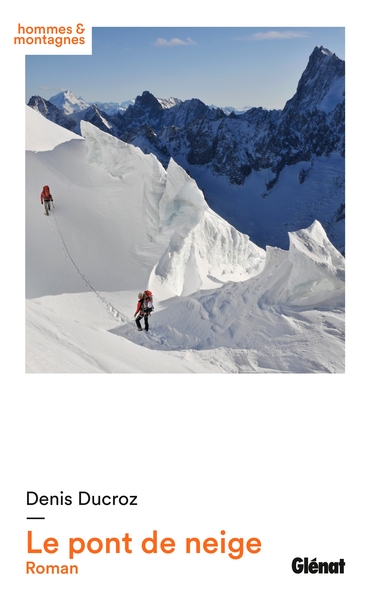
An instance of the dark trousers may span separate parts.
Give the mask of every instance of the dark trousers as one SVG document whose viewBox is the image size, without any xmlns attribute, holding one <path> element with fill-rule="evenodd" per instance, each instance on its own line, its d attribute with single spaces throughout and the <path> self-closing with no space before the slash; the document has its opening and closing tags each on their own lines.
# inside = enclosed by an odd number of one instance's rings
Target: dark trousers
<svg viewBox="0 0 371 600">
<path fill-rule="evenodd" d="M 141 324 L 140 322 L 142 318 L 144 318 L 145 330 L 148 331 L 149 327 L 148 318 L 148 314 L 141 315 L 139 314 L 136 318 L 136 322 L 138 329 L 141 329 Z"/>
</svg>

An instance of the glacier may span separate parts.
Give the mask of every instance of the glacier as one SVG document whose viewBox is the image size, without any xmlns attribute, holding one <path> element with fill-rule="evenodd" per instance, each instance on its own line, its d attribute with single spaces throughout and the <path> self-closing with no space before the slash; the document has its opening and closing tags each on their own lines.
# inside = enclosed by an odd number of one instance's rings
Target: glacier
<svg viewBox="0 0 371 600">
<path fill-rule="evenodd" d="M 26 106 L 26 372 L 46 373 L 344 373 L 345 289 L 345 260 L 329 241 L 321 224 L 316 220 L 309 228 L 289 233 L 289 250 L 272 247 L 261 248 L 210 209 L 195 181 L 173 160 L 164 168 L 155 156 L 103 132 L 90 123 L 81 121 L 81 136 L 61 128 Z M 136 332 L 133 316 L 138 291 L 148 288 L 154 292 L 156 310 L 150 320 L 150 334 Z M 45 217 L 38 197 L 44 184 L 50 185 L 55 201 L 51 217 Z"/>
</svg>

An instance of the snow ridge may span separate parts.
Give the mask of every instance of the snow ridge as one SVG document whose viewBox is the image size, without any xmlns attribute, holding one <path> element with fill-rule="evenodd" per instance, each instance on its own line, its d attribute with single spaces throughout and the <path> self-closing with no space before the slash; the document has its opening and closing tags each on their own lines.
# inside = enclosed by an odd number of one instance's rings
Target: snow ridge
<svg viewBox="0 0 371 600">
<path fill-rule="evenodd" d="M 146 226 L 145 236 L 159 247 L 166 245 L 158 264 L 154 266 L 150 286 L 155 288 L 161 297 L 171 295 L 186 295 L 206 286 L 214 287 L 228 281 L 238 281 L 247 279 L 264 267 L 265 252 L 252 243 L 247 235 L 239 232 L 210 209 L 196 183 L 172 158 L 166 171 L 154 155 L 145 155 L 137 148 L 103 133 L 89 123 L 81 121 L 81 130 L 86 142 L 87 161 L 104 167 L 110 175 L 125 181 L 128 173 L 140 163 L 149 176 L 143 181 L 141 210 L 143 222 Z"/>
</svg>

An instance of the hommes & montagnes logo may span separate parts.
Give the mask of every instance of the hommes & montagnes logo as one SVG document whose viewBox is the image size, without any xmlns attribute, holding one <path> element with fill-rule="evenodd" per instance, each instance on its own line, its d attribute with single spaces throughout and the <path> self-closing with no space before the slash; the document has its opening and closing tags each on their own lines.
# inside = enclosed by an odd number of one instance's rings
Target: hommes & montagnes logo
<svg viewBox="0 0 371 600">
<path fill-rule="evenodd" d="M 50 25 L 46 26 L 40 25 L 35 26 L 25 25 L 18 23 L 17 34 L 14 38 L 14 45 L 43 45 L 54 46 L 59 48 L 66 45 L 70 45 L 85 44 L 85 37 L 82 36 L 85 30 L 84 24 L 80 23 L 74 26 L 62 26 Z"/>
</svg>

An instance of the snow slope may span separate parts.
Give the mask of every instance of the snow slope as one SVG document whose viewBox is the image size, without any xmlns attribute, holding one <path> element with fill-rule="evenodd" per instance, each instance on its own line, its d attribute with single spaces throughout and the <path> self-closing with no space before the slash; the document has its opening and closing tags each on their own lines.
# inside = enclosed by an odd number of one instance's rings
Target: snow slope
<svg viewBox="0 0 371 600">
<path fill-rule="evenodd" d="M 92 125 L 82 122 L 82 138 L 51 123 L 26 106 L 27 141 L 26 176 L 26 287 L 27 302 L 26 372 L 42 373 L 139 373 L 226 372 L 342 372 L 344 368 L 344 259 L 330 243 L 321 225 L 317 221 L 308 229 L 291 234 L 289 251 L 267 248 L 267 254 L 211 210 L 194 181 L 173 161 L 164 169 L 155 157 L 100 131 Z M 156 310 L 151 318 L 149 334 L 136 331 L 133 316 L 138 291 L 148 287 L 154 292 Z M 44 184 L 50 185 L 55 201 L 51 217 L 45 217 L 39 201 L 40 190 Z"/>
<path fill-rule="evenodd" d="M 27 106 L 26 113 L 26 134 L 25 147 L 26 151 L 30 150 L 35 152 L 51 150 L 56 146 L 72 139 L 81 139 L 81 137 L 69 131 L 62 127 L 57 126 L 43 117 L 40 113 L 35 110 L 30 110 Z"/>
</svg>

